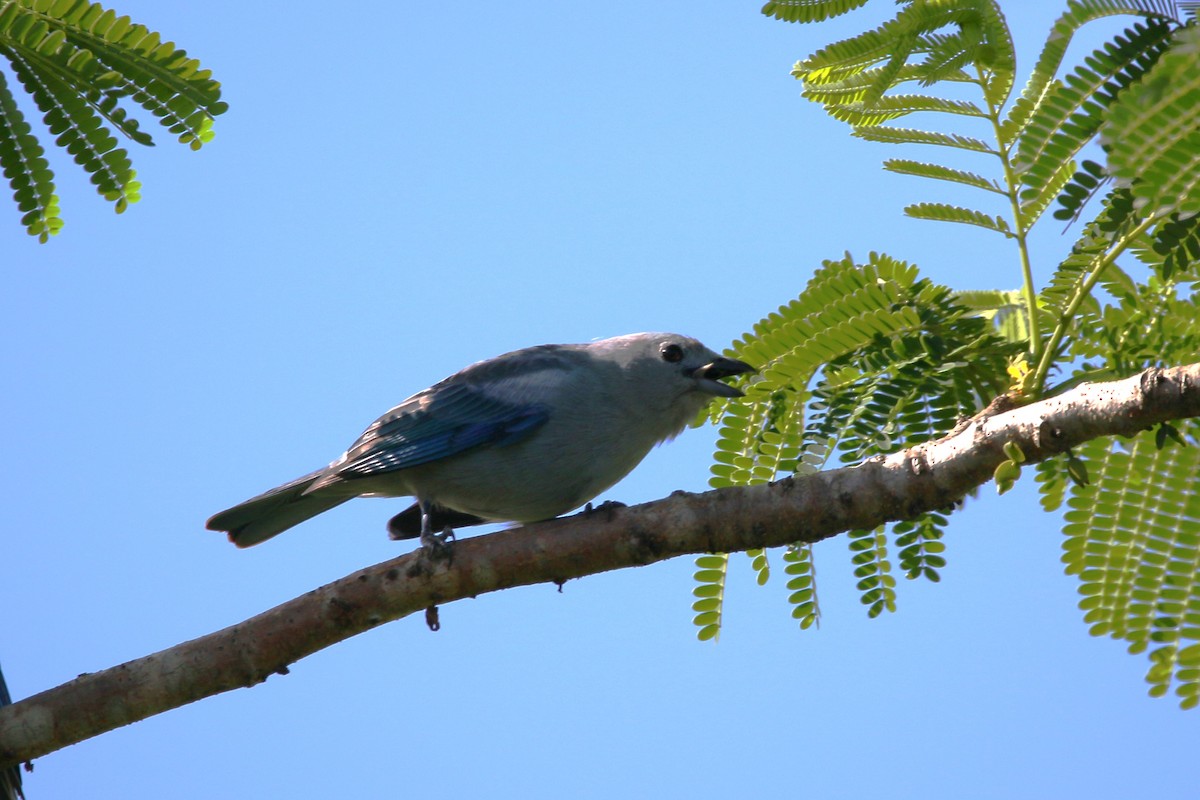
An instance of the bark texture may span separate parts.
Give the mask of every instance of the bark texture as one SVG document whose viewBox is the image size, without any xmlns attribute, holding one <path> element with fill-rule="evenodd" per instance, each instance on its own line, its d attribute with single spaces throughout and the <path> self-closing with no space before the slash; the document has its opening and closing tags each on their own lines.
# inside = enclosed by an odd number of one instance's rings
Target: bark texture
<svg viewBox="0 0 1200 800">
<path fill-rule="evenodd" d="M 855 466 L 760 486 L 685 493 L 635 507 L 599 509 L 570 517 L 511 529 L 457 542 L 452 562 L 433 561 L 417 551 L 356 572 L 235 625 L 110 669 L 87 675 L 0 709 L 0 768 L 29 760 L 113 729 L 217 693 L 258 684 L 303 657 L 376 626 L 424 610 L 432 628 L 440 604 L 520 585 L 567 580 L 615 569 L 643 565 L 686 554 L 724 552 L 818 541 L 848 530 L 873 527 L 951 505 L 990 479 L 1011 440 L 1032 464 L 1102 435 L 1132 435 L 1159 422 L 1200 416 L 1200 363 L 1167 369 L 1151 369 L 1127 380 L 1083 385 L 1060 396 L 999 413 L 981 415 L 942 439 Z"/>
</svg>

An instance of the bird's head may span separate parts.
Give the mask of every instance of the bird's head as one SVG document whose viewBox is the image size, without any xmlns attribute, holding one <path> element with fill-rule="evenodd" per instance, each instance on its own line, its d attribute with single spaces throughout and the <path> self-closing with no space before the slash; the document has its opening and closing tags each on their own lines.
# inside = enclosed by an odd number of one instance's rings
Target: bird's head
<svg viewBox="0 0 1200 800">
<path fill-rule="evenodd" d="M 665 405 L 677 405 L 681 403 L 698 410 L 714 397 L 740 397 L 744 393 L 736 387 L 723 383 L 722 379 L 757 371 L 754 367 L 742 361 L 719 355 L 691 337 L 670 333 L 637 333 L 593 343 L 605 356 L 620 364 L 627 380 L 652 407 L 658 399 Z"/>
</svg>

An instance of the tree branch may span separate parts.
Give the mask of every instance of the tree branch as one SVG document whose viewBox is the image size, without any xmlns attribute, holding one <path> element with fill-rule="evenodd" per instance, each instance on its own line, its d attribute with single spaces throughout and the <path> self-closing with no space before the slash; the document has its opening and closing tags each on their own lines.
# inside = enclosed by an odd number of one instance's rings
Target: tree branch
<svg viewBox="0 0 1200 800">
<path fill-rule="evenodd" d="M 669 498 L 629 508 L 596 510 L 456 542 L 453 562 L 432 562 L 417 551 L 347 576 L 233 626 L 134 661 L 77 679 L 0 709 L 0 769 L 211 695 L 261 682 L 305 656 L 374 627 L 436 605 L 520 585 L 567 580 L 615 569 L 644 565 L 686 554 L 733 551 L 818 541 L 851 529 L 865 529 L 950 506 L 990 479 L 1008 441 L 1016 442 L 1031 464 L 1103 435 L 1132 435 L 1162 421 L 1200 416 L 1200 365 L 1151 370 L 1125 380 L 1081 386 L 1062 395 L 991 416 L 984 413 L 945 438 L 855 466 L 751 487 L 725 489 L 696 494 L 677 492 Z"/>
</svg>

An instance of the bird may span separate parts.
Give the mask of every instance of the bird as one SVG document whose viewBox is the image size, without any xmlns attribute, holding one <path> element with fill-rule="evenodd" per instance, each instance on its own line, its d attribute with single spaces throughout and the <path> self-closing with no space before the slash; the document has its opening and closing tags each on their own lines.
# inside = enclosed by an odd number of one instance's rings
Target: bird
<svg viewBox="0 0 1200 800">
<path fill-rule="evenodd" d="M 211 516 L 205 527 L 225 533 L 237 547 L 253 546 L 355 497 L 415 497 L 416 503 L 387 522 L 391 539 L 420 538 L 423 545 L 437 545 L 437 529 L 450 538 L 454 528 L 496 521 L 527 523 L 551 519 L 587 503 L 632 471 L 656 444 L 675 438 L 713 399 L 741 397 L 742 390 L 721 380 L 756 372 L 751 364 L 715 353 L 694 338 L 672 333 L 643 332 L 577 344 L 552 344 L 529 347 L 478 362 L 408 398 L 375 420 L 340 457 L 324 467 Z"/>
</svg>

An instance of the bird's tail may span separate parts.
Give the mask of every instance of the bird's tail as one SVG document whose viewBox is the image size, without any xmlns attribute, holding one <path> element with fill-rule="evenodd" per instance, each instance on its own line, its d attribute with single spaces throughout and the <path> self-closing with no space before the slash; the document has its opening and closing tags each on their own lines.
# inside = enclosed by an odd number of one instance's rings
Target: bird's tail
<svg viewBox="0 0 1200 800">
<path fill-rule="evenodd" d="M 239 547 L 248 547 L 266 540 L 312 517 L 349 500 L 353 496 L 326 489 L 305 493 L 324 471 L 318 470 L 216 514 L 207 521 L 206 526 L 210 530 L 227 532 L 229 540 Z"/>
</svg>

